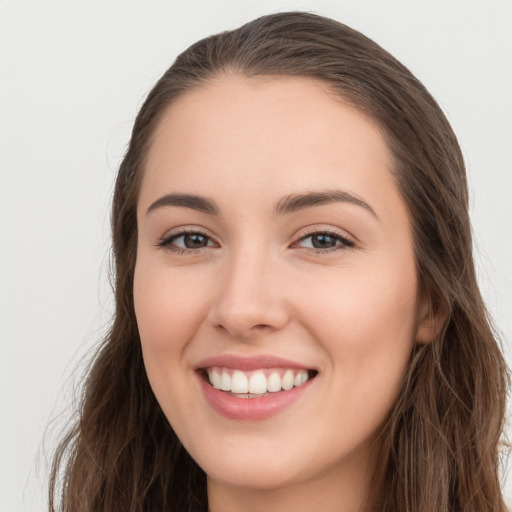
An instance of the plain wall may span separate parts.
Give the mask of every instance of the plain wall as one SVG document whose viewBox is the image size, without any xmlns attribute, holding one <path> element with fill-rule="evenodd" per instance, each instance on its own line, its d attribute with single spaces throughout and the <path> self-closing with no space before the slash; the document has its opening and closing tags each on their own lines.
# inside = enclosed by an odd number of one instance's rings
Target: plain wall
<svg viewBox="0 0 512 512">
<path fill-rule="evenodd" d="M 54 447 L 59 426 L 63 424 L 82 366 L 79 362 L 103 336 L 113 307 L 107 275 L 109 255 L 109 207 L 114 176 L 126 145 L 135 113 L 149 89 L 180 51 L 199 38 L 238 25 L 261 14 L 294 9 L 308 10 L 333 17 L 372 37 L 409 67 L 433 93 L 452 123 L 467 159 L 479 276 L 485 298 L 510 351 L 512 336 L 512 200 L 512 4 L 511 0 L 379 0 L 293 1 L 264 0 L 166 1 L 48 1 L 0 0 L 0 490 L 0 512 L 46 511 L 47 457 Z M 510 478 L 504 492 L 512 497 Z"/>
</svg>

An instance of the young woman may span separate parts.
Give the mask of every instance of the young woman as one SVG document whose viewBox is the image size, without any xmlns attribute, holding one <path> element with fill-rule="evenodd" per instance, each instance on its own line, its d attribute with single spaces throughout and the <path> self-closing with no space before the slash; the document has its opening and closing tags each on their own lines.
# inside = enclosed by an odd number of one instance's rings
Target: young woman
<svg viewBox="0 0 512 512">
<path fill-rule="evenodd" d="M 498 472 L 508 374 L 477 286 L 473 261 L 464 163 L 455 137 L 438 104 L 408 70 L 367 37 L 332 20 L 305 13 L 284 13 L 263 17 L 234 30 L 199 41 L 184 52 L 156 84 L 139 112 L 116 183 L 112 216 L 116 282 L 116 312 L 111 331 L 91 367 L 77 424 L 64 440 L 55 458 L 50 499 L 51 510 L 81 511 L 390 511 L 504 511 Z"/>
</svg>

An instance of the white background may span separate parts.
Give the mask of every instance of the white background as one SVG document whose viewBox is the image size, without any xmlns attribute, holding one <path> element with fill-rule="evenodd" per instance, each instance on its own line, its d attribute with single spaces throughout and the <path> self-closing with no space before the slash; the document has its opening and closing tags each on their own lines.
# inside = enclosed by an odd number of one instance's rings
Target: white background
<svg viewBox="0 0 512 512">
<path fill-rule="evenodd" d="M 293 9 L 310 10 L 333 17 L 371 36 L 408 66 L 435 95 L 453 125 L 467 159 L 479 276 L 486 301 L 508 345 L 512 341 L 512 151 L 512 0 L 383 0 L 291 1 L 280 0 L 150 1 L 50 1 L 0 0 L 0 497 L 0 512 L 45 511 L 46 462 L 67 412 L 81 368 L 80 363 L 104 333 L 113 306 L 107 277 L 109 246 L 109 206 L 114 175 L 127 142 L 134 116 L 146 93 L 179 52 L 197 39 L 224 29 L 233 28 L 261 14 Z M 512 481 L 505 486 L 507 496 L 512 496 Z"/>
</svg>

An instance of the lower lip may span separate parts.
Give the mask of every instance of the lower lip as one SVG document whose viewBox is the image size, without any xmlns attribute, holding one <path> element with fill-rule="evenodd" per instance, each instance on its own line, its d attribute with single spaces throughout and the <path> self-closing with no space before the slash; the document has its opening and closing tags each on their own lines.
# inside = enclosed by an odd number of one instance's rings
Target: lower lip
<svg viewBox="0 0 512 512">
<path fill-rule="evenodd" d="M 309 380 L 305 383 L 288 391 L 282 391 L 273 393 L 257 398 L 239 398 L 231 395 L 226 392 L 216 389 L 212 386 L 200 375 L 199 376 L 201 387 L 206 398 L 215 411 L 227 418 L 235 420 L 240 420 L 255 421 L 267 419 L 281 412 L 298 400 L 309 387 L 311 380 Z"/>
</svg>

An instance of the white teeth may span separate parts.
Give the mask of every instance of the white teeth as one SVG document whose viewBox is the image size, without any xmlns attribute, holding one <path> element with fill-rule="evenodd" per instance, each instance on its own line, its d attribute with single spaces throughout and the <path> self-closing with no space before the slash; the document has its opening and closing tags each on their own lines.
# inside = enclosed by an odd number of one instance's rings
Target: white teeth
<svg viewBox="0 0 512 512">
<path fill-rule="evenodd" d="M 214 388 L 240 395 L 263 395 L 269 392 L 272 393 L 283 390 L 287 391 L 302 385 L 309 380 L 308 370 L 295 370 L 287 369 L 281 377 L 282 371 L 272 371 L 267 377 L 264 370 L 259 370 L 246 373 L 240 370 L 233 371 L 217 367 L 208 369 L 208 377 L 211 384 Z"/>
<path fill-rule="evenodd" d="M 281 385 L 281 378 L 278 372 L 272 372 L 268 378 L 267 385 L 267 390 L 270 392 L 276 392 L 281 391 L 282 386 Z"/>
<path fill-rule="evenodd" d="M 215 389 L 221 389 L 222 381 L 221 377 L 216 369 L 212 369 L 214 370 L 209 373 L 209 378 L 211 383 Z"/>
<path fill-rule="evenodd" d="M 285 390 L 289 390 L 293 388 L 294 382 L 294 375 L 292 371 L 291 370 L 287 370 L 283 376 L 282 379 L 282 388 Z"/>
<path fill-rule="evenodd" d="M 231 391 L 231 376 L 226 372 L 222 372 L 220 389 L 223 391 Z"/>
<path fill-rule="evenodd" d="M 256 372 L 251 375 L 249 380 L 248 387 L 248 392 L 255 394 L 263 394 L 267 392 L 267 380 L 263 372 Z"/>
<path fill-rule="evenodd" d="M 231 393 L 248 393 L 249 389 L 249 382 L 247 377 L 242 371 L 236 370 L 233 374 L 231 378 Z"/>
</svg>

